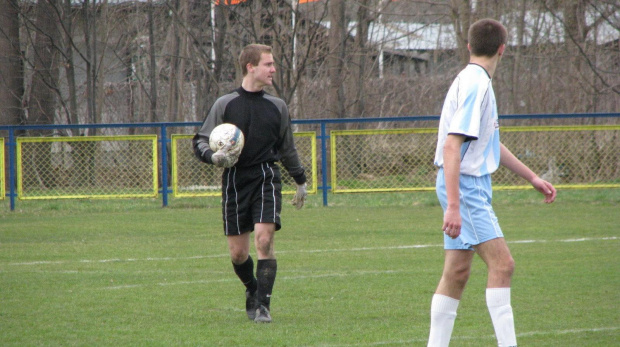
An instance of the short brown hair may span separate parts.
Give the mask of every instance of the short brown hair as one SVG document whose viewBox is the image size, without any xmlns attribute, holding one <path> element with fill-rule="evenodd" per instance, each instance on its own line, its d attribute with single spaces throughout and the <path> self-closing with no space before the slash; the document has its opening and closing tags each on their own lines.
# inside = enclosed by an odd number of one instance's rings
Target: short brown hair
<svg viewBox="0 0 620 347">
<path fill-rule="evenodd" d="M 502 44 L 507 44 L 507 30 L 502 24 L 495 20 L 487 18 L 488 19 L 482 19 L 477 21 L 470 26 L 468 33 L 468 41 L 472 54 L 476 56 L 484 56 L 491 57 L 495 55 Z"/>
<path fill-rule="evenodd" d="M 271 54 L 273 49 L 270 46 L 261 44 L 249 44 L 243 48 L 239 57 L 239 63 L 241 67 L 243 76 L 246 76 L 248 72 L 247 69 L 247 64 L 249 63 L 255 66 L 259 64 L 262 53 L 266 53 Z"/>
</svg>

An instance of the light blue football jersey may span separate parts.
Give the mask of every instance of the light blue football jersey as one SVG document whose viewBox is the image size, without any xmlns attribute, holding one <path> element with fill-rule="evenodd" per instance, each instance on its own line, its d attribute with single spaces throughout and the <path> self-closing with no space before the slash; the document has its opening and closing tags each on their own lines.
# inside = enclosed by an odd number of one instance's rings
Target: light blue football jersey
<svg viewBox="0 0 620 347">
<path fill-rule="evenodd" d="M 460 173 L 478 177 L 492 173 L 498 169 L 500 160 L 500 143 L 498 113 L 495 96 L 492 85 L 492 80 L 484 68 L 475 64 L 470 64 L 460 72 L 453 82 L 446 96 L 442 110 L 438 132 L 438 138 L 434 164 L 443 168 L 443 147 L 448 134 L 458 134 L 463 135 L 467 138 L 461 149 L 461 160 Z"/>
</svg>

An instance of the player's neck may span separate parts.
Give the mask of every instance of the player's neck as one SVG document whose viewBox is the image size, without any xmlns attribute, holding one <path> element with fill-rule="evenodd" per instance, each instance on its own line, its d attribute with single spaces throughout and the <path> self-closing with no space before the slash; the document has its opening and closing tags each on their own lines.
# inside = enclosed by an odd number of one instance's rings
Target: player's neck
<svg viewBox="0 0 620 347">
<path fill-rule="evenodd" d="M 244 78 L 241 86 L 243 89 L 249 92 L 257 92 L 262 91 L 265 86 L 265 85 L 256 81 L 253 81 L 247 78 Z"/>
<path fill-rule="evenodd" d="M 499 61 L 499 56 L 497 55 L 493 56 L 495 57 L 488 58 L 490 57 L 475 56 L 471 55 L 470 58 L 470 63 L 478 65 L 482 67 L 487 71 L 488 75 L 492 78 L 493 76 Z"/>
</svg>

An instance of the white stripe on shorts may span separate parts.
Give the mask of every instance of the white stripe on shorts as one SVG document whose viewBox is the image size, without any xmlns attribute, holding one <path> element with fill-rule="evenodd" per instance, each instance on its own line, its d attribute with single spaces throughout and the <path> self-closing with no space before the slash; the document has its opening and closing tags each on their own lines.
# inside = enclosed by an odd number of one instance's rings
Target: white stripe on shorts
<svg viewBox="0 0 620 347">
<path fill-rule="evenodd" d="M 228 195 L 228 188 L 231 183 L 231 172 L 232 174 L 232 184 L 234 189 L 235 195 L 234 200 L 235 198 L 235 203 L 236 209 L 235 213 L 237 221 L 237 234 L 241 234 L 239 227 L 239 213 L 238 196 L 235 182 L 236 174 L 236 167 L 232 167 L 228 172 L 227 179 L 227 183 L 225 191 L 224 217 L 226 234 L 230 234 L 229 231 L 228 219 L 227 216 L 228 202 L 230 198 Z"/>
<path fill-rule="evenodd" d="M 265 169 L 270 169 L 271 173 L 272 174 L 270 183 L 272 187 L 273 208 L 273 219 L 275 222 L 276 218 L 276 206 L 275 187 L 273 184 L 273 179 L 275 175 L 272 168 L 270 167 L 268 163 L 261 163 L 261 168 L 263 172 L 263 186 L 264 186 L 266 178 L 266 174 Z M 263 211 L 264 205 L 264 189 L 262 193 L 261 192 L 262 197 L 261 212 L 261 220 L 260 222 L 262 223 L 263 214 L 264 210 Z"/>
</svg>

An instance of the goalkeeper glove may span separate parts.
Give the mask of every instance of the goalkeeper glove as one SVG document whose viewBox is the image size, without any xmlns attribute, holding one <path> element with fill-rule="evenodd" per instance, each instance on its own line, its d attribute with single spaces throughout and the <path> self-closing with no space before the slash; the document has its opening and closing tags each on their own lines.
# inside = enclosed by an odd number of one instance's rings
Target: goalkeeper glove
<svg viewBox="0 0 620 347">
<path fill-rule="evenodd" d="M 305 183 L 301 184 L 297 184 L 296 192 L 292 200 L 291 199 L 291 204 L 297 208 L 298 210 L 302 208 L 305 202 L 307 195 L 307 185 L 308 184 Z"/>
<path fill-rule="evenodd" d="M 230 151 L 231 145 L 229 142 L 217 151 L 211 156 L 211 160 L 215 166 L 225 168 L 229 168 L 233 166 L 237 163 L 239 156 L 239 151 L 233 151 L 235 152 Z"/>
</svg>

